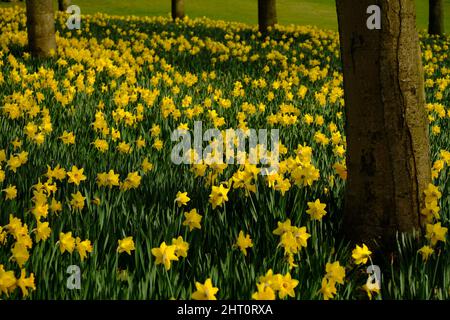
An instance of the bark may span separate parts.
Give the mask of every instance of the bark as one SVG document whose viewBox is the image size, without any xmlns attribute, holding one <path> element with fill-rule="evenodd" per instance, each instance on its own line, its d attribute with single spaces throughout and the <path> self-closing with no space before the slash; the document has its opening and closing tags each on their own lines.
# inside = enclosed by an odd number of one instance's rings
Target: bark
<svg viewBox="0 0 450 320">
<path fill-rule="evenodd" d="M 276 4 L 276 0 L 258 0 L 258 14 L 259 30 L 262 34 L 266 34 L 268 30 L 268 27 L 273 27 L 277 22 Z"/>
<path fill-rule="evenodd" d="M 71 0 L 58 0 L 58 10 L 61 11 L 66 12 L 68 7 L 71 5 Z"/>
<path fill-rule="evenodd" d="M 184 0 L 172 0 L 172 16 L 173 20 L 178 19 L 176 18 L 183 19 L 185 15 L 184 8 Z"/>
<path fill-rule="evenodd" d="M 429 0 L 429 34 L 436 35 L 443 35 L 445 31 L 444 8 L 444 1 L 442 0 Z"/>
<path fill-rule="evenodd" d="M 55 28 L 53 5 L 53 0 L 26 0 L 27 27 L 28 35 L 29 49 L 34 56 L 41 57 L 46 57 L 50 56 L 51 49 L 56 51 Z"/>
<path fill-rule="evenodd" d="M 427 116 L 426 117 L 423 74 L 419 42 L 416 26 L 414 1 L 408 0 L 337 0 L 337 7 L 344 79 L 347 147 L 347 163 L 348 175 L 345 198 L 344 230 L 349 238 L 355 241 L 364 241 L 378 247 L 391 247 L 397 232 L 407 232 L 420 227 L 420 211 L 423 199 L 423 191 L 431 180 Z M 381 30 L 369 30 L 366 25 L 366 21 L 369 16 L 365 10 L 375 2 L 381 7 Z"/>
</svg>

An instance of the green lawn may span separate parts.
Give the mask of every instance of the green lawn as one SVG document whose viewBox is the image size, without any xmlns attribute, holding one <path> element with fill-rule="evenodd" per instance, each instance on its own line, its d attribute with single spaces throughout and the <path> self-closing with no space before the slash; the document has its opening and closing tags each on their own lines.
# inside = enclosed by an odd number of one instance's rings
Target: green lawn
<svg viewBox="0 0 450 320">
<path fill-rule="evenodd" d="M 335 0 L 277 0 L 279 22 L 282 24 L 300 24 L 304 25 L 308 24 L 336 30 L 337 26 L 335 7 Z M 186 12 L 190 17 L 199 17 L 206 16 L 210 18 L 243 22 L 253 24 L 257 23 L 257 0 L 185 0 Z M 103 12 L 108 14 L 149 16 L 158 15 L 168 15 L 170 11 L 170 0 L 129 0 L 125 1 L 113 0 L 77 0 L 71 2 L 80 6 L 82 13 L 88 13 Z M 427 28 L 428 10 L 428 1 L 424 0 L 417 1 L 418 23 L 420 29 Z M 450 0 L 446 0 L 446 28 L 450 31 Z M 0 6 L 10 5 L 1 2 Z"/>
</svg>

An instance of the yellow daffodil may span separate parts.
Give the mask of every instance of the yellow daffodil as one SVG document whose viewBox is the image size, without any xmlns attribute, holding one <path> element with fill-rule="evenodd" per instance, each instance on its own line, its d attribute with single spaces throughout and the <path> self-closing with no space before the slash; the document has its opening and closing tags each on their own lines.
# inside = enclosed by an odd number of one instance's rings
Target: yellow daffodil
<svg viewBox="0 0 450 320">
<path fill-rule="evenodd" d="M 236 245 L 241 251 L 244 255 L 245 257 L 247 254 L 247 249 L 253 247 L 252 238 L 251 240 L 250 235 L 244 235 L 244 232 L 241 230 L 239 233 L 236 243 Z"/>
<path fill-rule="evenodd" d="M 313 220 L 319 220 L 319 222 L 326 213 L 325 209 L 326 205 L 326 204 L 321 203 L 319 199 L 318 199 L 313 202 L 308 202 L 307 204 L 309 208 L 306 212 L 306 213 L 310 215 Z"/>
<path fill-rule="evenodd" d="M 194 228 L 201 229 L 201 225 L 200 223 L 202 219 L 202 217 L 199 213 L 198 215 L 197 209 L 194 208 L 188 212 L 185 212 L 184 215 L 185 219 L 182 224 L 183 226 L 187 226 L 189 227 L 189 231 L 192 231 Z"/>
<path fill-rule="evenodd" d="M 153 248 L 151 251 L 152 255 L 154 255 L 156 259 L 155 263 L 158 265 L 159 264 L 163 264 L 166 270 L 169 270 L 171 266 L 171 261 L 178 261 L 178 258 L 175 252 L 177 250 L 177 246 L 173 245 L 167 246 L 165 242 L 162 242 L 159 248 Z"/>
<path fill-rule="evenodd" d="M 426 238 L 430 240 L 432 246 L 433 246 L 439 241 L 445 242 L 446 240 L 446 236 L 448 229 L 449 228 L 443 227 L 442 227 L 440 221 L 439 223 L 433 224 L 427 224 L 426 227 Z"/>
<path fill-rule="evenodd" d="M 80 241 L 82 240 L 78 237 L 77 237 L 75 242 L 76 246 L 76 249 L 80 256 L 81 261 L 85 261 L 83 260 L 87 257 L 87 253 L 91 253 L 93 250 L 93 248 L 90 240 L 88 240 Z"/>
<path fill-rule="evenodd" d="M 135 249 L 135 245 L 133 239 L 133 237 L 129 236 L 131 237 L 127 237 L 121 240 L 118 240 L 118 246 L 117 250 L 119 254 L 123 252 L 125 252 L 129 255 L 131 255 L 131 251 L 134 251 Z"/>
<path fill-rule="evenodd" d="M 22 242 L 18 241 L 13 245 L 13 246 L 11 250 L 12 254 L 12 258 L 21 268 L 28 260 L 30 255 L 29 254 L 27 247 L 27 245 Z"/>
<path fill-rule="evenodd" d="M 72 198 L 70 202 L 72 209 L 77 210 L 81 210 L 84 208 L 86 196 L 85 198 L 78 190 L 77 193 L 73 194 L 71 194 Z"/>
<path fill-rule="evenodd" d="M 10 185 L 9 186 L 1 191 L 5 192 L 5 200 L 12 200 L 16 198 L 17 196 L 17 191 L 16 186 Z"/>
<path fill-rule="evenodd" d="M 42 222 L 38 221 L 37 223 L 36 232 L 36 242 L 43 241 L 44 241 L 49 238 L 51 231 L 50 227 L 49 226 L 49 222 Z"/>
<path fill-rule="evenodd" d="M 21 290 L 22 291 L 22 295 L 25 297 L 29 295 L 29 289 L 34 290 L 36 290 L 34 275 L 32 272 L 28 278 L 27 279 L 25 269 L 21 269 L 21 275 L 19 279 L 17 279 L 16 284 Z"/>
<path fill-rule="evenodd" d="M 258 290 L 252 295 L 252 299 L 255 300 L 275 300 L 276 297 L 275 294 L 274 290 L 269 286 L 265 286 L 264 284 L 258 284 L 257 287 Z"/>
<path fill-rule="evenodd" d="M 72 232 L 63 233 L 61 232 L 59 236 L 59 245 L 61 254 L 62 254 L 66 251 L 70 253 L 71 254 L 75 248 L 75 240 L 72 236 Z"/>
<path fill-rule="evenodd" d="M 336 282 L 334 283 L 344 284 L 345 272 L 345 268 L 340 265 L 339 261 L 337 261 L 333 263 L 327 263 L 326 266 L 326 277 L 330 280 Z"/>
<path fill-rule="evenodd" d="M 186 206 L 190 199 L 187 192 L 182 192 L 178 191 L 175 200 L 176 204 L 177 202 L 178 207 L 185 206 Z"/>
<path fill-rule="evenodd" d="M 69 177 L 68 181 L 69 183 L 73 183 L 78 186 L 82 180 L 83 181 L 86 180 L 86 176 L 83 174 L 84 170 L 83 168 L 79 169 L 78 170 L 77 166 L 72 166 L 72 167 L 71 171 L 67 172 L 67 176 Z"/>
<path fill-rule="evenodd" d="M 423 261 L 427 261 L 432 254 L 434 253 L 434 249 L 431 247 L 427 245 L 426 245 L 417 251 L 422 255 L 422 257 Z"/>
<path fill-rule="evenodd" d="M 187 253 L 189 249 L 189 243 L 188 243 L 184 241 L 182 236 L 179 236 L 179 237 L 175 239 L 174 237 L 172 240 L 172 246 L 175 246 L 175 255 L 178 257 L 187 257 Z"/>
<path fill-rule="evenodd" d="M 228 196 L 227 196 L 229 189 L 230 188 L 226 188 L 221 184 L 219 187 L 215 186 L 212 187 L 212 191 L 209 197 L 209 201 L 212 205 L 213 209 L 214 209 L 219 206 L 222 206 L 227 200 L 228 202 Z"/>
<path fill-rule="evenodd" d="M 364 243 L 361 247 L 357 245 L 356 244 L 356 248 L 352 251 L 352 257 L 357 265 L 362 264 L 366 264 L 368 259 L 372 253 Z"/>
<path fill-rule="evenodd" d="M 323 297 L 324 300 L 328 300 L 334 298 L 335 293 L 336 295 L 337 290 L 335 286 L 335 282 L 333 280 L 326 277 L 325 276 L 322 280 L 322 282 L 320 292 L 322 293 Z"/>
<path fill-rule="evenodd" d="M 295 293 L 294 288 L 298 285 L 299 281 L 291 278 L 291 277 L 290 273 L 286 273 L 281 279 L 279 286 L 279 290 L 278 294 L 280 299 L 284 299 L 287 295 L 293 298 L 295 297 Z"/>
</svg>

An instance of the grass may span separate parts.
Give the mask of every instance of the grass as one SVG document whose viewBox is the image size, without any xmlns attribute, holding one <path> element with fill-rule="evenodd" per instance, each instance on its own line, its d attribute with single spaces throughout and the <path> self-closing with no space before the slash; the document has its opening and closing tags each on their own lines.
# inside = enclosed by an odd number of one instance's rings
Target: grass
<svg viewBox="0 0 450 320">
<path fill-rule="evenodd" d="M 322 28 L 337 30 L 337 20 L 334 0 L 277 0 L 277 6 L 279 22 L 281 24 L 315 25 Z M 229 21 L 235 21 L 253 24 L 257 24 L 257 0 L 185 0 L 185 7 L 186 13 L 191 17 L 201 17 L 205 16 L 212 19 L 217 19 Z M 111 0 L 99 0 L 95 1 L 85 0 L 77 0 L 71 2 L 80 6 L 82 13 L 89 14 L 100 12 L 106 13 L 111 15 L 166 16 L 170 13 L 170 0 L 129 0 L 125 1 Z M 428 24 L 428 1 L 424 0 L 416 0 L 417 10 L 418 29 L 426 29 Z M 446 24 L 446 30 L 450 30 L 450 0 L 445 0 Z M 0 3 L 0 6 L 7 6 L 11 4 Z"/>
</svg>

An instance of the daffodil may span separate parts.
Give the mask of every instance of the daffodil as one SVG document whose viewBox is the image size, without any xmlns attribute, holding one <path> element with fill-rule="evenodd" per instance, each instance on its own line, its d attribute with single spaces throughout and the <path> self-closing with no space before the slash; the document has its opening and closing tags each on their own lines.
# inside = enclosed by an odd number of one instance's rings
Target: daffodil
<svg viewBox="0 0 450 320">
<path fill-rule="evenodd" d="M 322 293 L 324 300 L 328 300 L 334 298 L 335 293 L 336 295 L 337 290 L 335 286 L 335 282 L 332 280 L 326 277 L 325 276 L 322 280 L 322 283 L 320 291 Z"/>
<path fill-rule="evenodd" d="M 150 161 L 146 158 L 145 157 L 141 165 L 141 167 L 143 172 L 146 173 L 152 170 L 153 168 L 153 164 L 149 162 Z"/>
<path fill-rule="evenodd" d="M 163 141 L 159 139 L 156 139 L 154 143 L 153 142 L 153 147 L 157 150 L 159 151 L 162 150 L 163 146 Z"/>
<path fill-rule="evenodd" d="M 368 286 L 367 284 L 363 285 L 362 289 L 367 293 L 369 299 L 372 300 L 372 299 L 374 295 L 379 293 L 381 288 L 379 287 L 378 283 L 375 283 L 375 284 Z"/>
<path fill-rule="evenodd" d="M 278 225 L 278 226 L 273 232 L 273 234 L 280 236 L 287 232 L 291 231 L 291 220 L 289 219 L 285 220 L 287 221 L 281 222 L 281 221 L 277 223 Z"/>
<path fill-rule="evenodd" d="M 287 295 L 293 298 L 295 297 L 295 293 L 294 288 L 298 285 L 299 281 L 295 279 L 292 279 L 290 273 L 286 273 L 282 278 L 279 285 L 279 290 L 278 294 L 280 299 L 284 299 Z"/>
<path fill-rule="evenodd" d="M 187 192 L 182 192 L 178 191 L 176 196 L 175 201 L 178 205 L 178 207 L 185 206 L 190 200 L 190 199 Z"/>
<path fill-rule="evenodd" d="M 47 166 L 47 171 L 46 175 L 48 178 L 49 179 L 55 179 L 59 181 L 62 181 L 66 176 L 66 172 L 64 168 L 61 168 L 59 164 L 53 169 L 49 166 Z"/>
<path fill-rule="evenodd" d="M 212 205 L 213 209 L 214 209 L 219 206 L 222 206 L 227 200 L 228 202 L 228 196 L 227 196 L 229 189 L 224 187 L 221 183 L 220 186 L 212 186 L 212 191 L 209 197 L 209 201 Z"/>
<path fill-rule="evenodd" d="M 1 225 L 0 228 L 0 246 L 5 244 L 6 242 L 7 237 L 7 233 Z"/>
<path fill-rule="evenodd" d="M 107 141 L 103 139 L 99 139 L 97 138 L 93 143 L 93 144 L 97 150 L 103 153 L 104 153 L 108 150 L 109 146 L 109 145 Z"/>
<path fill-rule="evenodd" d="M 25 297 L 29 295 L 29 289 L 34 290 L 36 290 L 34 275 L 32 272 L 28 278 L 27 279 L 25 269 L 21 269 L 21 275 L 19 279 L 17 279 L 16 284 L 21 290 L 22 291 L 22 295 Z"/>
<path fill-rule="evenodd" d="M 72 166 L 72 167 L 71 171 L 67 172 L 67 176 L 69 177 L 68 181 L 69 183 L 73 183 L 78 186 L 79 185 L 81 181 L 83 181 L 87 179 L 85 175 L 83 174 L 84 170 L 83 168 L 79 169 L 78 170 L 77 166 Z"/>
<path fill-rule="evenodd" d="M 352 257 L 357 265 L 362 264 L 366 264 L 368 259 L 372 253 L 364 243 L 361 247 L 357 245 L 356 244 L 356 248 L 352 251 Z"/>
<path fill-rule="evenodd" d="M 52 198 L 51 203 L 49 209 L 50 207 L 51 212 L 56 213 L 62 211 L 62 203 L 54 198 Z"/>
<path fill-rule="evenodd" d="M 0 264 L 0 292 L 2 292 L 7 295 L 13 291 L 16 287 L 16 279 L 14 275 L 14 271 L 7 271 L 4 269 L 4 265 Z"/>
<path fill-rule="evenodd" d="M 153 248 L 151 251 L 152 255 L 154 255 L 156 259 L 155 263 L 158 265 L 159 264 L 163 264 L 166 270 L 169 270 L 171 266 L 171 261 L 178 261 L 178 258 L 175 252 L 178 246 L 174 245 L 167 246 L 165 242 L 162 242 L 159 248 Z"/>
<path fill-rule="evenodd" d="M 440 221 L 439 223 L 433 224 L 427 224 L 426 227 L 426 238 L 430 240 L 432 246 L 433 246 L 439 241 L 445 242 L 446 240 L 446 236 L 448 229 L 449 228 L 443 227 L 442 227 Z"/>
<path fill-rule="evenodd" d="M 101 173 L 97 174 L 97 182 L 98 186 L 105 186 L 111 188 L 114 186 L 119 186 L 120 183 L 119 178 L 119 174 L 114 173 L 114 170 L 109 170 L 109 172 L 107 173 Z"/>
<path fill-rule="evenodd" d="M 44 203 L 38 201 L 35 206 L 31 210 L 36 219 L 36 221 L 40 221 L 41 219 L 42 218 L 46 218 L 48 214 L 48 211 L 49 207 L 47 203 L 44 204 Z"/>
<path fill-rule="evenodd" d="M 236 245 L 241 251 L 244 255 L 245 257 L 247 254 L 247 249 L 253 247 L 253 244 L 249 234 L 245 235 L 244 236 L 244 232 L 241 230 L 239 233 L 236 243 Z"/>
<path fill-rule="evenodd" d="M 70 204 L 73 207 L 71 208 L 77 210 L 81 210 L 84 208 L 86 196 L 85 198 L 78 190 L 77 193 L 71 195 L 72 197 Z"/>
<path fill-rule="evenodd" d="M 43 241 L 44 241 L 49 238 L 51 231 L 50 227 L 49 226 L 49 222 L 42 222 L 38 221 L 37 223 L 36 232 L 36 242 Z"/>
<path fill-rule="evenodd" d="M 196 282 L 195 285 L 196 286 L 196 290 L 192 295 L 192 299 L 197 300 L 217 300 L 216 296 L 215 296 L 219 290 L 218 288 L 213 286 L 210 278 L 208 278 L 203 285 L 199 282 Z"/>
<path fill-rule="evenodd" d="M 427 261 L 432 254 L 434 253 L 434 249 L 431 247 L 427 245 L 426 245 L 417 251 L 422 255 L 422 257 L 423 261 Z"/>
<path fill-rule="evenodd" d="M 442 195 L 438 187 L 430 183 L 424 191 L 424 192 L 427 202 L 429 201 L 436 200 L 440 199 Z"/>
<path fill-rule="evenodd" d="M 300 248 L 302 247 L 306 248 L 307 246 L 307 240 L 312 236 L 307 232 L 306 227 L 300 227 L 300 228 L 293 226 L 290 231 L 295 239 L 298 247 Z"/>
<path fill-rule="evenodd" d="M 252 295 L 252 299 L 255 300 L 275 300 L 276 297 L 275 294 L 274 290 L 269 286 L 265 286 L 264 284 L 258 284 L 257 287 L 258 290 Z"/>
<path fill-rule="evenodd" d="M 141 182 L 142 177 L 135 171 L 136 172 L 130 172 L 125 179 L 120 187 L 124 190 L 134 189 L 138 188 Z"/>
<path fill-rule="evenodd" d="M 19 157 L 15 156 L 12 156 L 7 162 L 7 168 L 15 173 L 16 173 L 17 169 L 21 166 L 22 166 L 22 162 Z"/>
<path fill-rule="evenodd" d="M 88 240 L 80 241 L 82 240 L 78 237 L 77 237 L 75 242 L 76 246 L 76 249 L 80 256 L 81 261 L 85 261 L 83 260 L 87 257 L 87 253 L 91 253 L 93 250 L 93 248 L 90 240 Z"/>
<path fill-rule="evenodd" d="M 27 247 L 27 245 L 22 242 L 18 241 L 13 245 L 13 246 L 11 250 L 12 254 L 12 258 L 21 268 L 28 260 L 30 255 L 29 254 Z"/>
<path fill-rule="evenodd" d="M 63 233 L 61 232 L 59 236 L 59 245 L 61 254 L 62 254 L 66 251 L 70 253 L 71 254 L 75 248 L 75 240 L 72 236 L 72 232 Z"/>
<path fill-rule="evenodd" d="M 201 225 L 200 223 L 202 219 L 202 217 L 199 213 L 198 215 L 197 209 L 194 208 L 188 212 L 185 212 L 184 215 L 185 219 L 182 224 L 183 226 L 187 226 L 189 227 L 189 231 L 192 231 L 194 228 L 201 229 Z"/>
<path fill-rule="evenodd" d="M 175 246 L 175 255 L 178 257 L 187 257 L 187 253 L 189 249 L 189 243 L 188 243 L 184 241 L 182 236 L 179 236 L 179 237 L 175 239 L 174 237 L 172 240 L 172 246 Z"/>
<path fill-rule="evenodd" d="M 345 273 L 345 269 L 344 267 L 340 265 L 339 261 L 335 261 L 334 263 L 327 263 L 326 266 L 326 278 L 327 278 L 335 283 L 344 284 Z"/>
<path fill-rule="evenodd" d="M 126 252 L 129 255 L 131 255 L 131 251 L 134 251 L 135 249 L 135 245 L 133 239 L 134 238 L 130 236 L 123 239 L 119 240 L 118 241 L 118 247 L 117 249 L 118 253 Z"/>
<path fill-rule="evenodd" d="M 307 204 L 309 208 L 306 212 L 306 213 L 310 215 L 313 220 L 319 220 L 319 222 L 326 213 L 325 209 L 326 205 L 326 204 L 321 203 L 319 199 L 318 199 L 313 202 L 308 202 Z"/>
<path fill-rule="evenodd" d="M 9 186 L 1 191 L 5 192 L 5 200 L 12 200 L 16 198 L 17 196 L 17 191 L 16 186 L 10 185 Z"/>
<path fill-rule="evenodd" d="M 58 138 L 61 139 L 63 143 L 67 145 L 70 144 L 75 144 L 75 135 L 71 132 L 64 131 L 62 135 Z"/>
</svg>

